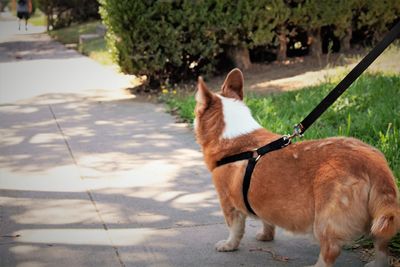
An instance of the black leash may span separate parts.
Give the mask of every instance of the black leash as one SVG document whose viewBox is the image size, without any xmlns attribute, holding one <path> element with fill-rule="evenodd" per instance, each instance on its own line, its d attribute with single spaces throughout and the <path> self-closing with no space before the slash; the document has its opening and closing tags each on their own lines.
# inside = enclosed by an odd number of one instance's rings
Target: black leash
<svg viewBox="0 0 400 267">
<path fill-rule="evenodd" d="M 248 200 L 248 192 L 250 185 L 251 177 L 256 164 L 260 157 L 268 153 L 285 147 L 290 144 L 292 139 L 298 136 L 302 136 L 304 133 L 336 100 L 371 64 L 375 60 L 400 34 L 400 20 L 383 39 L 365 56 L 335 88 L 318 104 L 306 118 L 294 127 L 294 131 L 292 135 L 286 135 L 262 147 L 223 158 L 217 162 L 217 167 L 234 162 L 244 160 L 248 160 L 248 162 L 244 177 L 242 190 L 244 202 L 248 211 L 255 215 L 256 215 Z"/>
<path fill-rule="evenodd" d="M 303 121 L 295 126 L 295 135 L 300 136 L 325 112 L 327 108 L 329 108 L 344 91 L 363 73 L 380 54 L 400 35 L 400 20 L 381 41 L 359 62 L 346 76 L 312 111 Z"/>
</svg>

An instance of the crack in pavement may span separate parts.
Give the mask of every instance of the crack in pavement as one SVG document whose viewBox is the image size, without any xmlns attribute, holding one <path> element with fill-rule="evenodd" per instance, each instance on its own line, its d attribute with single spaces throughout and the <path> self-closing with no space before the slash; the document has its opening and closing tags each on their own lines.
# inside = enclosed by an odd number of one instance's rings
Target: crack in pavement
<svg viewBox="0 0 400 267">
<path fill-rule="evenodd" d="M 104 230 L 106 231 L 107 237 L 116 255 L 121 267 L 125 267 L 126 266 L 121 257 L 117 247 L 114 244 L 112 239 L 109 234 L 109 229 L 107 225 L 102 217 L 99 209 L 97 206 L 92 194 L 89 189 L 85 188 L 85 190 L 96 212 L 96 213 L 100 220 Z M 50 104 L 48 107 L 52 115 L 58 129 L 60 133 L 69 152 L 71 158 L 78 171 L 80 179 L 82 180 L 84 179 L 81 174 L 79 166 L 71 148 L 71 147 L 68 142 L 67 138 L 63 131 L 61 126 L 58 121 L 56 116 Z"/>
</svg>

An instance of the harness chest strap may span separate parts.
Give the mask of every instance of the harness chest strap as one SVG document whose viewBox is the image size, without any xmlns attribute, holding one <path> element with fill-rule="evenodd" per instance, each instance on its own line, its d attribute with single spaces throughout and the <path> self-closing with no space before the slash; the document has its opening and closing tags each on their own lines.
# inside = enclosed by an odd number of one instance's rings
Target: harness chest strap
<svg viewBox="0 0 400 267">
<path fill-rule="evenodd" d="M 252 151 L 248 151 L 226 157 L 218 161 L 217 162 L 217 167 L 238 161 L 245 160 L 249 160 L 244 174 L 242 192 L 245 205 L 248 211 L 253 214 L 256 215 L 250 204 L 248 200 L 248 193 L 250 185 L 252 174 L 257 163 L 260 158 L 264 155 L 270 152 L 283 148 L 287 146 L 291 143 L 289 136 L 284 136 L 266 145 Z"/>
</svg>

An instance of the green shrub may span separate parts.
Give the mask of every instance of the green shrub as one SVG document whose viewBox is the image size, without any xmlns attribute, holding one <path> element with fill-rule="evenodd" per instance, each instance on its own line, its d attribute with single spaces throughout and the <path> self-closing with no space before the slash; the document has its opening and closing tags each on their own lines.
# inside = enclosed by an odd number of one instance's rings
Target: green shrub
<svg viewBox="0 0 400 267">
<path fill-rule="evenodd" d="M 251 64 L 248 50 L 257 47 L 275 47 L 279 44 L 279 59 L 285 59 L 287 40 L 294 35 L 293 30 L 299 28 L 308 32 L 310 51 L 321 55 L 321 27 L 332 27 L 336 37 L 340 38 L 343 48 L 349 49 L 354 19 L 359 20 L 361 25 L 369 21 L 368 27 L 378 27 L 382 33 L 394 20 L 399 11 L 397 2 L 391 0 L 383 1 L 393 7 L 389 17 L 382 13 L 382 4 L 375 4 L 367 8 L 363 0 L 324 0 L 323 2 L 314 0 L 268 0 L 252 1 L 202 0 L 194 1 L 190 0 L 160 1 L 100 0 L 100 12 L 103 20 L 108 29 L 107 38 L 108 44 L 115 60 L 125 72 L 140 75 L 147 75 L 149 84 L 153 87 L 158 86 L 160 82 L 168 84 L 187 79 L 192 79 L 201 74 L 205 75 L 215 73 L 216 69 L 231 67 L 226 65 L 231 61 L 234 65 L 245 68 Z M 378 14 L 378 19 L 372 19 L 373 14 Z"/>
<path fill-rule="evenodd" d="M 176 4 L 164 1 L 137 1 L 123 0 L 119 1 L 107 0 L 100 0 L 101 6 L 100 12 L 108 31 L 106 37 L 112 51 L 114 58 L 125 72 L 144 75 L 148 75 L 151 80 L 165 78 L 166 66 L 181 66 L 182 59 L 179 53 L 182 49 L 180 39 L 181 26 L 179 20 L 182 14 L 181 12 L 174 12 L 176 6 L 180 7 L 179 3 Z"/>
<path fill-rule="evenodd" d="M 40 10 L 46 14 L 47 18 L 47 23 L 48 29 L 57 29 L 69 26 L 74 22 L 83 22 L 87 21 L 91 19 L 98 19 L 99 17 L 98 11 L 99 5 L 97 0 L 37 0 Z"/>
<path fill-rule="evenodd" d="M 0 11 L 3 12 L 8 5 L 9 5 L 10 1 L 11 0 L 0 0 Z"/>
<path fill-rule="evenodd" d="M 266 45 L 272 42 L 274 35 L 273 30 L 275 26 L 275 14 L 269 1 L 213 1 L 209 0 L 197 1 L 184 0 L 178 1 L 128 1 L 100 0 L 101 5 L 100 12 L 108 30 L 107 40 L 115 58 L 125 72 L 143 75 L 147 75 L 151 83 L 155 81 L 173 82 L 195 77 L 200 73 L 205 74 L 214 73 L 221 55 L 226 55 L 235 61 L 236 53 L 241 53 L 256 45 Z"/>
<path fill-rule="evenodd" d="M 387 33 L 388 26 L 394 22 L 399 21 L 400 11 L 400 1 L 396 0 L 385 0 L 381 1 L 369 0 L 357 0 L 358 4 L 357 8 L 358 12 L 357 21 L 357 27 L 365 29 L 367 35 L 371 35 L 374 42 L 379 41 L 383 36 L 386 31 Z"/>
</svg>

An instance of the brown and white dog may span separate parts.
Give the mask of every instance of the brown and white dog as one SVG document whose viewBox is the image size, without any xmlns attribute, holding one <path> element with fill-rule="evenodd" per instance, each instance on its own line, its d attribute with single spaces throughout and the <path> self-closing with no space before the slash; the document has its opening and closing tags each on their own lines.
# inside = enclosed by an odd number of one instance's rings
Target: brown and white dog
<svg viewBox="0 0 400 267">
<path fill-rule="evenodd" d="M 340 251 L 342 245 L 366 233 L 372 235 L 377 258 L 366 266 L 388 266 L 387 248 L 389 240 L 396 234 L 400 226 L 400 212 L 398 200 L 398 191 L 394 177 L 383 155 L 376 149 L 356 139 L 340 137 L 298 142 L 263 156 L 258 162 L 252 175 L 248 198 L 253 209 L 263 224 L 263 230 L 255 237 L 262 241 L 268 241 L 274 238 L 275 225 L 295 233 L 311 233 L 320 244 L 320 257 L 314 266 L 332 266 Z M 254 120 L 249 109 L 243 102 L 243 76 L 240 70 L 234 69 L 228 75 L 218 95 L 209 90 L 203 80 L 199 77 L 195 113 L 195 129 L 197 141 L 202 149 L 206 165 L 212 173 L 213 182 L 217 191 L 224 216 L 229 229 L 229 238 L 216 243 L 217 251 L 231 251 L 237 249 L 244 232 L 246 216 L 251 215 L 245 206 L 242 193 L 242 185 L 247 159 L 217 167 L 215 163 L 225 157 L 258 148 L 276 139 L 281 136 L 263 128 Z"/>
</svg>

